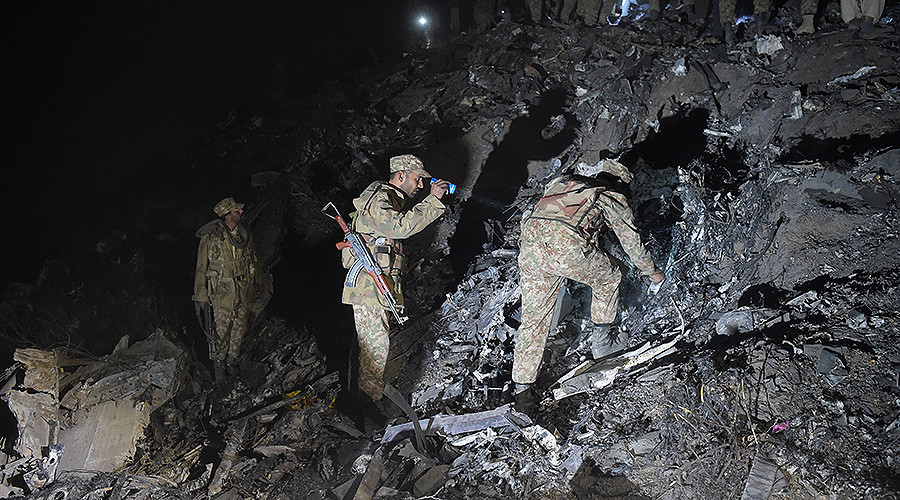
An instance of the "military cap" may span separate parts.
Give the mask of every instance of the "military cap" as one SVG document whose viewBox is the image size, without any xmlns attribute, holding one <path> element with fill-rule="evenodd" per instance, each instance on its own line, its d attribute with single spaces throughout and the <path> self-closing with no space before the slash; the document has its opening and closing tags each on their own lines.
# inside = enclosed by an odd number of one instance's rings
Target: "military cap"
<svg viewBox="0 0 900 500">
<path fill-rule="evenodd" d="M 239 210 L 244 207 L 244 203 L 239 203 L 235 201 L 231 196 L 220 201 L 215 205 L 214 210 L 215 214 L 220 217 L 234 210 Z"/>
<path fill-rule="evenodd" d="M 429 178 L 433 176 L 425 170 L 421 159 L 413 155 L 407 154 L 390 158 L 390 174 L 401 171 L 411 171 L 422 177 Z"/>
</svg>

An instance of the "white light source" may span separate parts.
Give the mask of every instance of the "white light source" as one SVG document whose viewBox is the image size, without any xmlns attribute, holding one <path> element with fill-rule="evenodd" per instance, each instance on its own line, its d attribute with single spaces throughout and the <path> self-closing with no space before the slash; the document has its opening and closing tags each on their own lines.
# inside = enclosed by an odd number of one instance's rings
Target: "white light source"
<svg viewBox="0 0 900 500">
<path fill-rule="evenodd" d="M 427 24 L 427 18 L 423 16 L 421 16 L 418 20 L 419 24 L 423 25 L 423 26 Z"/>
</svg>

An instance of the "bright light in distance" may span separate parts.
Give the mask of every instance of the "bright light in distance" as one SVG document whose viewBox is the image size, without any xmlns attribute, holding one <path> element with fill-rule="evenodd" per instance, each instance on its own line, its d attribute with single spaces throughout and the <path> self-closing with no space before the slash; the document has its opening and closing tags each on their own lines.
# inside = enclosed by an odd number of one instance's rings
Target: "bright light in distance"
<svg viewBox="0 0 900 500">
<path fill-rule="evenodd" d="M 423 25 L 423 26 L 427 24 L 427 18 L 423 16 L 421 16 L 418 20 L 419 24 Z"/>
</svg>

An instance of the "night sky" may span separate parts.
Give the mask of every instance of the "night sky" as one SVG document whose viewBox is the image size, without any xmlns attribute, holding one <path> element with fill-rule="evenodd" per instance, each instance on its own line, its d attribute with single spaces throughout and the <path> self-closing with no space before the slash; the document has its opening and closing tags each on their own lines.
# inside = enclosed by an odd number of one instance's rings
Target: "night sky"
<svg viewBox="0 0 900 500">
<path fill-rule="evenodd" d="M 181 168 L 190 168 L 190 152 L 233 108 L 263 108 L 284 95 L 294 99 L 325 79 L 335 78 L 364 65 L 399 57 L 409 40 L 409 7 L 407 2 L 315 2 L 303 1 L 275 3 L 241 2 L 104 3 L 56 2 L 52 3 L 4 2 L 1 8 L 4 42 L 4 116 L 7 128 L 3 141 L 6 177 L 3 193 L 8 238 L 2 283 L 17 281 L 33 282 L 38 262 L 80 246 L 116 227 L 127 226 L 135 203 L 153 203 L 145 198 Z"/>
</svg>

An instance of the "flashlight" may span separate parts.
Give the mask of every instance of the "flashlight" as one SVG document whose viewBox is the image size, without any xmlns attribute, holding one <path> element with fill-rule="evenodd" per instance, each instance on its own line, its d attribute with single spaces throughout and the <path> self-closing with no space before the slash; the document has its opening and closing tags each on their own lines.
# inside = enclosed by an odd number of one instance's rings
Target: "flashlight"
<svg viewBox="0 0 900 500">
<path fill-rule="evenodd" d="M 425 26 L 428 22 L 427 18 L 423 16 L 419 17 L 418 21 L 420 25 Z"/>
<path fill-rule="evenodd" d="M 448 183 L 448 194 L 454 194 L 457 188 L 456 184 L 450 183 Z M 431 183 L 432 185 L 439 179 L 435 178 L 431 178 Z"/>
</svg>

